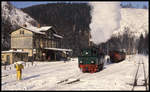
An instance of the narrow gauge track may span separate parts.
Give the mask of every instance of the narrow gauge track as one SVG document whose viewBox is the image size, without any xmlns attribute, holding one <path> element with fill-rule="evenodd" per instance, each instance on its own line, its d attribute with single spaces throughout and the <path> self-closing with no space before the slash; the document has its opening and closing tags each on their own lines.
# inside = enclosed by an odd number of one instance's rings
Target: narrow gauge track
<svg viewBox="0 0 150 92">
<path fill-rule="evenodd" d="M 135 87 L 142 86 L 144 86 L 146 89 L 147 92 L 149 90 L 148 85 L 149 76 L 146 78 L 145 66 L 143 60 L 144 59 L 141 59 L 138 64 L 138 66 L 135 76 L 132 90 L 133 92 L 135 89 Z M 138 79 L 137 75 L 138 77 L 139 68 L 140 70 L 140 65 L 142 65 L 141 68 L 143 65 L 143 70 L 144 80 L 141 81 L 144 81 L 144 84 L 138 85 L 137 83 Z"/>
<path fill-rule="evenodd" d="M 87 76 L 88 75 L 90 74 L 88 73 L 86 74 L 81 72 L 75 75 L 73 75 L 58 82 L 56 83 L 59 84 L 64 85 L 68 84 L 72 84 L 80 81 L 80 79 Z"/>
<path fill-rule="evenodd" d="M 56 84 L 53 86 L 49 88 L 50 90 L 56 90 L 56 89 L 59 89 L 65 86 L 68 84 L 69 85 L 80 82 L 80 80 L 81 78 L 86 76 L 86 74 L 83 74 L 82 72 L 77 73 L 77 74 L 75 73 L 75 74 L 70 74 L 70 76 L 61 80 L 60 81 L 56 82 Z M 39 89 L 44 89 L 48 87 L 44 87 Z M 49 87 L 49 86 L 48 86 Z"/>
</svg>

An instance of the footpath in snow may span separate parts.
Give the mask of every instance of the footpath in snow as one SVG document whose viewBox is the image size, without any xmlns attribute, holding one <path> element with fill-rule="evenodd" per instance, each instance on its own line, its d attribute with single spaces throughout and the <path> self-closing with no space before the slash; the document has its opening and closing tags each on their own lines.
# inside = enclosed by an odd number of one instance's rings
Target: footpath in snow
<svg viewBox="0 0 150 92">
<path fill-rule="evenodd" d="M 119 63 L 115 63 L 109 64 L 105 62 L 105 65 L 103 70 L 99 72 L 95 73 L 82 73 L 78 67 L 78 60 L 79 59 L 75 58 L 65 63 L 63 61 L 53 62 L 35 62 L 32 67 L 31 62 L 27 62 L 25 68 L 24 66 L 23 74 L 23 78 L 21 81 L 17 81 L 16 76 L 16 71 L 13 65 L 9 65 L 5 71 L 3 66 L 2 68 L 1 66 L 2 75 L 1 76 L 2 80 L 1 84 L 2 90 L 132 90 L 133 86 L 134 78 L 137 70 L 138 64 L 139 62 L 143 60 L 145 67 L 146 72 L 146 76 L 150 75 L 148 71 L 149 67 L 149 61 L 148 56 L 140 55 L 130 55 L 123 61 Z M 138 84 L 143 84 L 143 81 L 144 77 L 142 68 L 139 69 L 138 78 Z M 144 85 L 143 87 L 138 87 L 134 89 L 138 90 L 145 90 L 145 89 Z M 69 81 L 77 81 L 72 83 L 70 82 L 69 84 Z"/>
</svg>

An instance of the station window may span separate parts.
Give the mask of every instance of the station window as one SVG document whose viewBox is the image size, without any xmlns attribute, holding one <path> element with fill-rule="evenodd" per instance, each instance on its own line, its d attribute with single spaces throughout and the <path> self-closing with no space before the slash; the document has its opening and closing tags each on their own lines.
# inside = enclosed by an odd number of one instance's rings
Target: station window
<svg viewBox="0 0 150 92">
<path fill-rule="evenodd" d="M 20 30 L 20 34 L 24 34 L 24 30 Z"/>
<path fill-rule="evenodd" d="M 2 58 L 4 58 L 4 55 L 2 55 Z"/>
</svg>

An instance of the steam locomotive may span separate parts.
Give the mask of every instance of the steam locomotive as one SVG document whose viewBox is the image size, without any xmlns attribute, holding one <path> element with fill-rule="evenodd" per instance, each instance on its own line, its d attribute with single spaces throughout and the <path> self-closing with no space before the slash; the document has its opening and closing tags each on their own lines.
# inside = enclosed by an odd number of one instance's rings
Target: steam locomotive
<svg viewBox="0 0 150 92">
<path fill-rule="evenodd" d="M 100 52 L 98 48 L 94 47 L 88 47 L 90 48 L 85 48 L 81 50 L 81 53 L 79 57 L 78 56 L 78 61 L 79 67 L 82 71 L 83 72 L 91 72 L 92 73 L 97 72 L 103 69 L 104 63 L 104 54 L 101 52 Z"/>
<path fill-rule="evenodd" d="M 109 51 L 110 61 L 114 63 L 117 63 L 124 60 L 126 57 L 126 56 L 125 52 L 121 51 L 113 50 L 114 51 Z"/>
</svg>

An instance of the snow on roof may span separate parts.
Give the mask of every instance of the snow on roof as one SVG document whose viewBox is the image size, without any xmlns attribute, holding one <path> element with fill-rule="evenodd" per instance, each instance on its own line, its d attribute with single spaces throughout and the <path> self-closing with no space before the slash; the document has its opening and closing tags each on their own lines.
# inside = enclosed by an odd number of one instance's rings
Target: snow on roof
<svg viewBox="0 0 150 92">
<path fill-rule="evenodd" d="M 36 27 L 21 27 L 25 29 L 26 29 L 35 33 L 43 34 L 45 34 L 41 32 L 36 30 Z"/>
<path fill-rule="evenodd" d="M 55 34 L 53 34 L 54 36 L 60 38 L 64 38 L 62 36 Z"/>
<path fill-rule="evenodd" d="M 2 51 L 2 53 L 8 53 L 12 52 L 21 53 L 27 53 L 29 52 L 22 51 L 18 50 L 20 51 L 16 50 L 18 51 L 10 50 L 8 51 Z"/>
<path fill-rule="evenodd" d="M 51 28 L 53 27 L 51 26 L 46 26 L 38 28 L 40 32 L 41 31 L 46 31 Z"/>
<path fill-rule="evenodd" d="M 23 61 L 18 61 L 13 64 L 25 64 L 25 62 Z"/>
<path fill-rule="evenodd" d="M 72 51 L 72 49 L 68 49 L 56 48 L 44 48 L 46 49 L 59 51 Z"/>
<path fill-rule="evenodd" d="M 21 27 L 24 28 L 33 32 L 41 34 L 45 34 L 41 31 L 46 31 L 51 28 L 53 27 L 51 26 L 46 26 L 38 28 L 38 27 L 31 26 L 29 27 Z"/>
<path fill-rule="evenodd" d="M 46 26 L 38 28 L 39 27 L 30 26 L 26 27 L 20 26 L 23 28 L 33 32 L 41 34 L 46 34 L 42 32 L 49 30 L 48 29 L 52 28 L 52 26 Z M 53 35 L 56 37 L 60 38 L 64 38 L 63 37 L 59 35 L 54 33 Z"/>
</svg>

